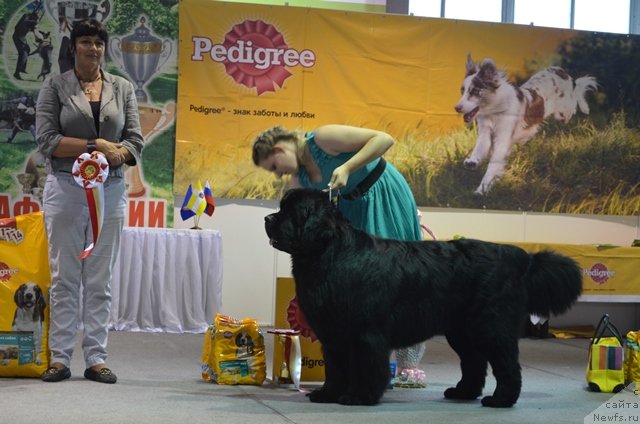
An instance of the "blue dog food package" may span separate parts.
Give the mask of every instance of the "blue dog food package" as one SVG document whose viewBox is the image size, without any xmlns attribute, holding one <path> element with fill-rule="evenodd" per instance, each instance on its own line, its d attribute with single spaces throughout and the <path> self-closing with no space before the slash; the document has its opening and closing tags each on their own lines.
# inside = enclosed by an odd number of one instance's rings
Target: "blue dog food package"
<svg viewBox="0 0 640 424">
<path fill-rule="evenodd" d="M 48 325 L 49 321 L 48 294 L 51 281 L 47 253 L 47 243 L 42 211 L 10 218 L 0 219 L 0 377 L 39 377 L 48 367 Z"/>
</svg>

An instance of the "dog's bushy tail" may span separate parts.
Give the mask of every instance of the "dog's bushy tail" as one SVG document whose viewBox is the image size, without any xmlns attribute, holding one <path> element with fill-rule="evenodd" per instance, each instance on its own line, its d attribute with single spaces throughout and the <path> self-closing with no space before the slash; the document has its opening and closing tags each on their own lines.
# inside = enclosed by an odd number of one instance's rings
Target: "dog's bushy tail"
<svg viewBox="0 0 640 424">
<path fill-rule="evenodd" d="M 531 261 L 525 282 L 528 294 L 528 312 L 536 315 L 548 317 L 552 314 L 557 315 L 567 311 L 575 302 L 582 292 L 582 275 L 581 268 L 573 259 L 548 250 L 531 254 Z"/>
<path fill-rule="evenodd" d="M 585 114 L 589 114 L 590 109 L 585 97 L 587 92 L 592 91 L 597 91 L 598 86 L 595 77 L 589 76 L 584 76 L 586 77 L 581 77 L 575 80 L 574 95 L 578 108 Z"/>
</svg>

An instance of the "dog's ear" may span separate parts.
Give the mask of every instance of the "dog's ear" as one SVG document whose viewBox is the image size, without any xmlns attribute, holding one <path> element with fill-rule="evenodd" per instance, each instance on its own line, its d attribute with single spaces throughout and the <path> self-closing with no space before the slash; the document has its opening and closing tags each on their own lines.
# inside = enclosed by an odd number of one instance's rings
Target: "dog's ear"
<svg viewBox="0 0 640 424">
<path fill-rule="evenodd" d="M 469 52 L 467 56 L 466 67 L 466 72 L 465 77 L 466 77 L 473 74 L 477 72 L 478 68 L 477 66 L 473 61 L 470 53 Z"/>
<path fill-rule="evenodd" d="M 34 315 L 37 311 L 38 316 L 33 318 L 36 320 L 40 319 L 39 320 L 43 323 L 45 319 L 45 315 L 46 301 L 39 288 L 37 289 L 40 291 L 40 295 L 38 297 L 37 304 L 37 308 L 35 308 Z"/>
<path fill-rule="evenodd" d="M 46 305 L 46 300 L 42 290 L 39 286 L 36 286 L 36 290 L 35 288 L 37 299 L 37 303 L 40 308 L 44 309 L 44 308 Z"/>
<path fill-rule="evenodd" d="M 14 295 L 14 301 L 15 303 L 18 307 L 22 307 L 24 303 L 24 292 L 26 289 L 26 284 L 22 284 L 16 291 Z"/>
<path fill-rule="evenodd" d="M 303 225 L 301 237 L 307 243 L 317 245 L 322 245 L 328 240 L 335 237 L 336 224 L 339 218 L 339 213 L 335 205 L 328 200 L 328 195 L 322 193 L 320 197 L 315 197 L 307 206 Z"/>
<path fill-rule="evenodd" d="M 478 75 L 484 83 L 497 83 L 499 78 L 499 73 L 496 64 L 492 59 L 488 58 L 484 59 L 480 66 L 478 71 Z"/>
</svg>

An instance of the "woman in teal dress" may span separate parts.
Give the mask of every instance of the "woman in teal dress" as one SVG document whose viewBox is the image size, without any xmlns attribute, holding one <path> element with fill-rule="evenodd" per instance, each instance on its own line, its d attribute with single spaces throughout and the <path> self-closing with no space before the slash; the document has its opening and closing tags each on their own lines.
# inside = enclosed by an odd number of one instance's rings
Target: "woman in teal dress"
<svg viewBox="0 0 640 424">
<path fill-rule="evenodd" d="M 281 177 L 285 175 L 291 175 L 290 187 L 308 187 L 328 191 L 337 196 L 337 204 L 340 211 L 354 226 L 379 237 L 403 240 L 422 240 L 422 234 L 415 201 L 408 183 L 395 167 L 381 157 L 396 141 L 387 133 L 371 129 L 340 125 L 324 125 L 311 132 L 291 131 L 279 126 L 268 129 L 257 137 L 253 145 L 253 160 L 256 165 Z M 399 371 L 399 384 L 408 387 L 424 387 L 424 372 L 417 369 L 424 350 L 424 343 L 396 352 Z"/>
</svg>

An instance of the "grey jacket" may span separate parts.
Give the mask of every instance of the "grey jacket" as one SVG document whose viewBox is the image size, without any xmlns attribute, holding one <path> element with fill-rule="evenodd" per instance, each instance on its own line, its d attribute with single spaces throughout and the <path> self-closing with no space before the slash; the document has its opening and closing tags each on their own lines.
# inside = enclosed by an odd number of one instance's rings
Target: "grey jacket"
<svg viewBox="0 0 640 424">
<path fill-rule="evenodd" d="M 134 157 L 126 165 L 134 165 L 139 161 L 144 142 L 140 127 L 138 106 L 133 86 L 127 79 L 104 72 L 99 121 L 99 135 L 96 131 L 94 120 L 90 105 L 82 91 L 73 69 L 62 74 L 51 77 L 45 81 L 39 93 L 36 108 L 36 141 L 40 152 L 45 156 L 47 173 L 59 171 L 71 172 L 75 157 L 55 158 L 52 154 L 63 136 L 91 139 L 100 138 L 116 143 L 121 143 Z M 124 177 L 124 166 L 110 167 L 110 176 Z"/>
</svg>

